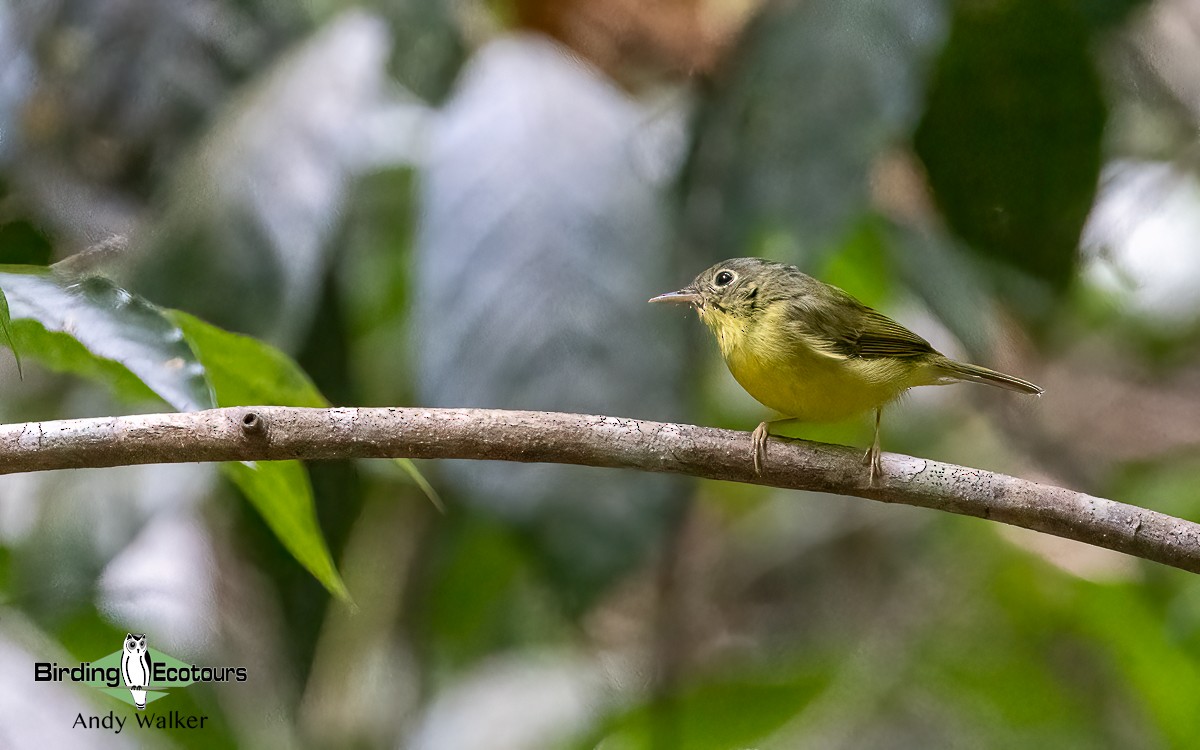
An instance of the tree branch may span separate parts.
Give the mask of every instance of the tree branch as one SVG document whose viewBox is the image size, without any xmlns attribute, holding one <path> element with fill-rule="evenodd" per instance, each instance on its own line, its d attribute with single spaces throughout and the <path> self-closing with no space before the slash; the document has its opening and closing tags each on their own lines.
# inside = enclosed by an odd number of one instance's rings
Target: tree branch
<svg viewBox="0 0 1200 750">
<path fill-rule="evenodd" d="M 57 421 L 0 426 L 0 474 L 70 468 L 89 468 L 136 464 L 249 460 L 376 458 L 472 459 L 573 464 L 664 472 L 777 487 L 835 493 L 935 509 L 997 521 L 1092 544 L 1194 572 L 1200 572 L 1200 525 L 1137 507 L 991 472 L 895 454 L 884 454 L 884 476 L 870 487 L 858 451 L 849 447 L 780 438 L 769 440 L 763 475 L 753 473 L 749 433 L 687 425 L 579 414 L 475 409 L 238 407 L 205 411 Z"/>
</svg>

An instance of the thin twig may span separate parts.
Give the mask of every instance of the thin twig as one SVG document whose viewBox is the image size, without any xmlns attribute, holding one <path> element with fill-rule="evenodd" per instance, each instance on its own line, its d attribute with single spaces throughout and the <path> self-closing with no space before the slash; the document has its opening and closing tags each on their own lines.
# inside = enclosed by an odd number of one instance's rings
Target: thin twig
<svg viewBox="0 0 1200 750">
<path fill-rule="evenodd" d="M 896 454 L 884 454 L 884 474 L 872 487 L 855 448 L 779 438 L 769 440 L 764 473 L 754 474 L 749 433 L 687 425 L 579 414 L 475 409 L 238 407 L 205 411 L 57 421 L 0 426 L 0 474 L 70 468 L 92 468 L 134 464 L 250 460 L 377 458 L 469 459 L 559 463 L 677 473 L 705 478 L 834 493 L 935 509 L 997 521 L 1096 545 L 1194 572 L 1200 572 L 1200 525 L 1137 507 L 995 473 Z"/>
</svg>

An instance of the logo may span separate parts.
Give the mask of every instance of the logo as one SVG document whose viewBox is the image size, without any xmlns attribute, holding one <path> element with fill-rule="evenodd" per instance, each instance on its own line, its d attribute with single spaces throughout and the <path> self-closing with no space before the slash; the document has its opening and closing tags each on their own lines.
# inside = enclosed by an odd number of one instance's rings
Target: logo
<svg viewBox="0 0 1200 750">
<path fill-rule="evenodd" d="M 152 663 L 149 656 L 145 634 L 134 635 L 127 634 L 124 641 L 121 659 L 121 676 L 132 697 L 134 705 L 140 710 L 144 710 L 146 705 L 146 695 L 152 672 Z M 161 697 L 160 693 L 155 697 Z"/>
<path fill-rule="evenodd" d="M 200 667 L 189 664 L 148 646 L 146 634 L 126 633 L 119 650 L 94 661 L 71 666 L 60 665 L 56 662 L 38 662 L 34 664 L 34 682 L 70 682 L 92 687 L 136 708 L 136 726 L 144 728 L 203 728 L 208 716 L 184 716 L 178 711 L 171 711 L 166 714 L 144 713 L 148 704 L 168 696 L 172 690 L 183 688 L 196 683 L 246 682 L 247 668 L 238 666 Z M 73 727 L 110 729 L 120 734 L 127 720 L 111 711 L 105 716 L 77 716 Z"/>
</svg>

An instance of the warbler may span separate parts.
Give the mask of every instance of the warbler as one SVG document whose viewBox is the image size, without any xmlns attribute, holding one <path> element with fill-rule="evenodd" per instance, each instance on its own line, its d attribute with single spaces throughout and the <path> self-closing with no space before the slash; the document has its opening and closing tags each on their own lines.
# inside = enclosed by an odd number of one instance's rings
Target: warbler
<svg viewBox="0 0 1200 750">
<path fill-rule="evenodd" d="M 704 271 L 683 289 L 654 297 L 649 302 L 690 304 L 716 337 L 722 356 L 735 379 L 756 400 L 785 417 L 760 423 L 752 435 L 752 454 L 755 471 L 761 474 L 770 427 L 790 422 L 840 421 L 875 410 L 874 441 L 864 456 L 871 485 L 881 473 L 880 426 L 883 408 L 912 387 L 970 381 L 1040 396 L 1044 389 L 1023 379 L 978 366 L 953 360 L 936 351 L 926 340 L 842 290 L 807 275 L 794 266 L 757 258 L 739 258 L 723 261 Z"/>
</svg>

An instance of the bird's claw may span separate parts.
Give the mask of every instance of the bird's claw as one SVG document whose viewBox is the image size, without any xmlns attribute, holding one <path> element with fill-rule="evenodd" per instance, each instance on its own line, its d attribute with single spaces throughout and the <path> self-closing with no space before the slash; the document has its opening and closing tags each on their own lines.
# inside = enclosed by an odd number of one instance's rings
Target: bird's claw
<svg viewBox="0 0 1200 750">
<path fill-rule="evenodd" d="M 882 476 L 883 472 L 881 460 L 881 451 L 878 444 L 874 444 L 865 452 L 862 464 L 869 467 L 869 486 L 874 486 L 876 478 Z"/>
<path fill-rule="evenodd" d="M 766 443 L 769 431 L 767 422 L 761 422 L 752 434 L 752 452 L 754 469 L 756 475 L 761 475 L 765 457 Z"/>
</svg>

